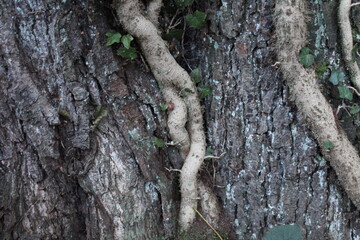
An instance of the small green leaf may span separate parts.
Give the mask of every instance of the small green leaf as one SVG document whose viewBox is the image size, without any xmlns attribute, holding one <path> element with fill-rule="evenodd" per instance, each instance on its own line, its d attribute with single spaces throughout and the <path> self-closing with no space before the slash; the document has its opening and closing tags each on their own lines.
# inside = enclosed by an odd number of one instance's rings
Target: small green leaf
<svg viewBox="0 0 360 240">
<path fill-rule="evenodd" d="M 184 88 L 183 91 L 187 93 L 195 93 L 190 89 L 188 88 Z"/>
<path fill-rule="evenodd" d="M 325 141 L 325 142 L 323 146 L 325 149 L 332 149 L 334 147 L 333 143 L 329 140 Z"/>
<path fill-rule="evenodd" d="M 334 85 L 338 85 L 339 82 L 344 82 L 344 76 L 345 76 L 343 72 L 339 71 L 335 70 L 337 71 L 332 71 L 331 75 L 329 79 L 330 82 Z"/>
<path fill-rule="evenodd" d="M 352 101 L 353 97 L 353 95 L 349 88 L 346 86 L 340 85 L 342 86 L 338 86 L 339 93 L 339 97 L 344 99 L 348 99 L 348 100 Z"/>
<path fill-rule="evenodd" d="M 162 33 L 162 38 L 167 41 L 170 41 L 174 39 L 181 40 L 182 36 L 184 32 L 184 30 L 180 29 L 173 29 L 167 33 L 163 34 Z"/>
<path fill-rule="evenodd" d="M 166 104 L 160 104 L 160 107 L 162 111 L 165 111 L 170 107 Z"/>
<path fill-rule="evenodd" d="M 179 93 L 181 97 L 185 97 L 189 94 L 193 94 L 194 93 L 191 89 L 187 88 L 182 88 Z"/>
<path fill-rule="evenodd" d="M 321 77 L 325 74 L 324 73 L 328 71 L 328 69 L 329 65 L 327 61 L 324 60 L 322 61 L 316 65 L 315 72 L 318 79 L 323 78 Z"/>
<path fill-rule="evenodd" d="M 204 27 L 205 25 L 206 14 L 197 10 L 192 14 L 188 14 L 186 17 L 186 21 L 189 26 L 195 28 L 200 29 Z"/>
<path fill-rule="evenodd" d="M 122 36 L 121 41 L 126 49 L 130 49 L 130 45 L 132 40 L 134 39 L 131 35 L 127 34 L 127 35 Z"/>
<path fill-rule="evenodd" d="M 264 240 L 302 240 L 302 236 L 300 227 L 297 225 L 284 225 L 282 226 L 274 227 L 267 232 L 264 238 Z"/>
<path fill-rule="evenodd" d="M 137 58 L 138 56 L 135 48 L 131 47 L 129 49 L 125 48 L 121 48 L 117 51 L 117 55 L 118 54 L 123 57 L 126 58 L 133 60 Z"/>
<path fill-rule="evenodd" d="M 175 0 L 175 4 L 178 6 L 183 8 L 184 7 L 190 6 L 193 2 L 193 0 Z"/>
<path fill-rule="evenodd" d="M 107 33 L 106 34 L 106 35 L 108 38 L 105 45 L 108 46 L 110 46 L 114 44 L 115 43 L 120 43 L 121 35 L 120 33 L 116 32 L 109 32 Z"/>
<path fill-rule="evenodd" d="M 157 147 L 161 148 L 165 146 L 165 142 L 161 139 L 156 137 L 154 137 L 154 142 Z"/>
<path fill-rule="evenodd" d="M 311 50 L 309 48 L 305 47 L 306 48 L 302 48 L 300 52 L 299 57 L 300 58 L 299 62 L 303 64 L 305 68 L 309 67 L 313 64 L 315 59 L 314 60 L 314 55 L 313 55 Z"/>
<path fill-rule="evenodd" d="M 195 82 L 196 83 L 202 82 L 201 81 L 200 72 L 199 68 L 197 68 L 193 70 L 190 74 L 190 75 L 193 79 Z"/>
<path fill-rule="evenodd" d="M 209 156 L 213 155 L 213 151 L 214 152 L 212 148 L 211 147 L 207 147 L 206 149 L 205 156 Z"/>
<path fill-rule="evenodd" d="M 211 87 L 205 86 L 202 86 L 198 87 L 198 89 L 200 93 L 200 98 L 202 98 L 202 99 L 209 95 L 210 94 L 212 90 Z"/>
<path fill-rule="evenodd" d="M 300 50 L 300 54 L 312 54 L 312 50 L 310 48 L 306 47 L 305 47 Z"/>
<path fill-rule="evenodd" d="M 360 108 L 359 105 L 356 104 L 352 106 L 350 110 L 351 115 L 352 114 L 356 114 L 360 112 Z"/>
</svg>

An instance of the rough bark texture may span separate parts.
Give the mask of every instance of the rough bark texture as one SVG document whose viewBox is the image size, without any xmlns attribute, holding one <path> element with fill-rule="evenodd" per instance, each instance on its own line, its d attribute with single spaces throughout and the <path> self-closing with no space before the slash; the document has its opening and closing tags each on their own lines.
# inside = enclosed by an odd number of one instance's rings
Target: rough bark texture
<svg viewBox="0 0 360 240">
<path fill-rule="evenodd" d="M 1 1 L 0 43 L 1 67 L 1 183 L 1 222 L 0 227 L 1 239 L 58 239 L 146 239 L 174 231 L 171 221 L 175 221 L 172 191 L 175 190 L 170 175 L 165 171 L 167 152 L 156 149 L 151 138 L 155 135 L 165 138 L 165 118 L 158 108 L 161 98 L 155 80 L 136 65 L 117 58 L 110 48 L 104 46 L 104 35 L 112 29 L 108 22 L 113 16 L 104 3 L 93 1 L 33 1 L 18 3 L 14 1 Z M 108 110 L 108 115 L 94 132 L 89 131 L 96 107 L 101 105 Z M 71 115 L 71 120 L 58 115 L 58 109 L 66 110 Z"/>
<path fill-rule="evenodd" d="M 156 149 L 152 141 L 153 135 L 166 139 L 166 120 L 158 105 L 163 101 L 157 84 L 140 61 L 130 62 L 115 56 L 114 49 L 104 46 L 106 32 L 120 28 L 113 23 L 114 16 L 110 10 L 110 2 L 94 1 L 53 1 L 30 0 L 26 2 L 0 0 L 0 239 L 150 239 L 175 233 L 174 225 L 178 208 L 178 185 L 164 168 L 171 165 L 167 159 L 182 159 L 174 148 Z M 304 239 L 356 239 L 360 237 L 359 214 L 339 185 L 335 173 L 319 154 L 317 144 L 288 97 L 288 90 L 274 64 L 276 60 L 273 45 L 273 2 L 265 0 L 229 1 L 212 0 L 193 6 L 208 13 L 208 27 L 200 31 L 189 30 L 186 36 L 195 37 L 199 41 L 185 42 L 186 56 L 191 66 L 201 65 L 203 84 L 212 86 L 213 92 L 204 102 L 208 144 L 219 154 L 227 152 L 221 160 L 206 160 L 208 165 L 201 173 L 208 176 L 236 233 L 236 239 L 261 239 L 265 231 L 272 226 L 297 222 L 303 229 Z M 334 62 L 340 62 L 336 20 L 337 1 L 315 1 L 309 3 L 309 26 L 312 32 L 308 43 L 316 50 L 318 58 L 327 58 Z M 97 106 L 101 105 L 108 110 L 108 115 L 93 133 L 89 131 Z M 58 115 L 58 109 L 66 110 L 71 116 L 71 120 Z M 178 167 L 175 161 L 171 166 Z"/>
<path fill-rule="evenodd" d="M 210 49 L 199 59 L 204 59 L 202 66 L 204 77 L 214 90 L 212 98 L 205 101 L 209 144 L 216 149 L 216 153 L 227 152 L 222 161 L 216 161 L 217 169 L 215 182 L 224 205 L 225 210 L 233 221 L 238 239 L 259 239 L 270 226 L 293 223 L 299 224 L 304 229 L 304 239 L 355 239 L 359 237 L 358 213 L 337 182 L 333 171 L 319 154 L 316 143 L 306 127 L 303 120 L 289 100 L 287 87 L 282 83 L 280 74 L 274 65 L 276 61 L 273 48 L 272 13 L 272 1 L 213 1 L 205 7 L 217 21 L 213 21 L 210 30 L 204 38 L 203 49 Z M 309 40 L 309 44 L 318 51 L 319 56 L 327 57 L 334 61 L 339 59 L 335 51 L 339 52 L 340 48 L 336 45 L 336 20 L 331 17 L 336 15 L 336 1 L 323 3 L 318 1 L 310 4 L 309 24 L 312 28 L 311 35 L 314 43 Z M 326 28 L 325 19 L 330 27 Z"/>
</svg>

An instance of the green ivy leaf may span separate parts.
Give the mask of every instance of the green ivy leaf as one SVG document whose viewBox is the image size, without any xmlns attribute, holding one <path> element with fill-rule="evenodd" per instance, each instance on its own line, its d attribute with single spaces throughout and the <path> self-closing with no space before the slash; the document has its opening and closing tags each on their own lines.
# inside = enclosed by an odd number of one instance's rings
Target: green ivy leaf
<svg viewBox="0 0 360 240">
<path fill-rule="evenodd" d="M 160 104 L 160 107 L 162 111 L 165 111 L 170 107 L 166 104 Z"/>
<path fill-rule="evenodd" d="M 264 238 L 264 240 L 302 240 L 302 236 L 300 227 L 297 225 L 284 225 L 282 226 L 274 227 L 267 232 Z"/>
<path fill-rule="evenodd" d="M 120 33 L 116 32 L 108 32 L 105 34 L 108 38 L 105 45 L 108 46 L 110 46 L 114 44 L 115 43 L 120 43 L 121 35 Z"/>
<path fill-rule="evenodd" d="M 360 112 L 360 108 L 359 105 L 356 104 L 352 106 L 350 110 L 351 115 L 352 114 L 356 114 Z"/>
<path fill-rule="evenodd" d="M 167 33 L 163 34 L 162 33 L 162 38 L 167 41 L 170 41 L 174 39 L 181 40 L 182 36 L 184 32 L 184 30 L 180 29 L 173 29 Z"/>
<path fill-rule="evenodd" d="M 326 61 L 324 60 L 317 64 L 317 65 L 315 69 L 315 72 L 318 79 L 322 78 L 322 76 L 323 76 L 325 72 L 327 72 L 329 67 L 329 63 Z"/>
<path fill-rule="evenodd" d="M 199 68 L 197 68 L 193 70 L 190 74 L 190 75 L 193 79 L 195 82 L 196 83 L 202 82 L 201 81 L 200 72 Z"/>
<path fill-rule="evenodd" d="M 309 67 L 313 64 L 315 59 L 314 60 L 314 55 L 313 55 L 311 50 L 309 48 L 305 47 L 306 48 L 302 48 L 300 52 L 299 57 L 300 58 L 299 62 L 303 64 L 305 68 Z"/>
<path fill-rule="evenodd" d="M 352 101 L 353 97 L 353 95 L 349 88 L 346 86 L 340 85 L 342 86 L 338 86 L 339 93 L 339 97 L 344 99 L 348 99 L 348 100 Z"/>
<path fill-rule="evenodd" d="M 188 88 L 184 88 L 183 91 L 187 93 L 195 93 L 190 89 Z"/>
<path fill-rule="evenodd" d="M 200 93 L 200 98 L 202 98 L 202 99 L 209 95 L 210 94 L 212 90 L 211 87 L 205 86 L 201 86 L 197 88 L 199 89 L 198 90 Z"/>
<path fill-rule="evenodd" d="M 181 97 L 185 97 L 189 94 L 193 94 L 194 93 L 191 89 L 187 88 L 182 88 L 184 89 L 181 89 L 179 93 Z"/>
<path fill-rule="evenodd" d="M 344 82 L 344 76 L 345 76 L 343 72 L 339 71 L 335 70 L 337 71 L 332 71 L 331 75 L 329 79 L 330 82 L 334 85 L 338 85 L 339 82 Z"/>
<path fill-rule="evenodd" d="M 328 140 L 324 143 L 323 147 L 326 149 L 331 149 L 335 146 L 334 145 L 330 140 Z"/>
<path fill-rule="evenodd" d="M 175 0 L 175 4 L 178 6 L 183 8 L 184 7 L 190 6 L 193 2 L 193 0 Z"/>
<path fill-rule="evenodd" d="M 195 28 L 200 29 L 204 27 L 205 25 L 206 14 L 197 10 L 192 14 L 188 14 L 186 17 L 186 21 L 189 26 Z"/>
<path fill-rule="evenodd" d="M 131 47 L 129 49 L 125 48 L 121 48 L 117 51 L 117 55 L 118 54 L 123 57 L 129 59 L 133 60 L 137 58 L 138 56 L 135 48 Z"/>
<path fill-rule="evenodd" d="M 165 142 L 161 139 L 156 137 L 154 137 L 154 142 L 156 146 L 157 147 L 161 148 L 165 146 Z"/>
<path fill-rule="evenodd" d="M 130 49 L 130 45 L 132 40 L 134 39 L 131 35 L 127 34 L 127 35 L 122 36 L 121 41 L 126 49 Z"/>
<path fill-rule="evenodd" d="M 209 156 L 213 155 L 213 151 L 214 152 L 212 148 L 211 147 L 207 147 L 206 149 L 205 156 Z"/>
</svg>

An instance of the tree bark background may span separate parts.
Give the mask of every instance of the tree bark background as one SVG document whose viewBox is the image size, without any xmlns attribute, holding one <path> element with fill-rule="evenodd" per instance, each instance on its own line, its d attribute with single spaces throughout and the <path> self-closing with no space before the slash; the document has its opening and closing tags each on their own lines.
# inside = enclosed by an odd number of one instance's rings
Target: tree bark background
<svg viewBox="0 0 360 240">
<path fill-rule="evenodd" d="M 166 114 L 160 111 L 161 95 L 155 80 L 140 59 L 132 62 L 116 56 L 114 48 L 104 46 L 106 32 L 120 29 L 115 20 L 109 1 L 52 1 L 36 0 L 22 1 L 0 0 L 0 14 L 0 239 L 153 239 L 174 234 L 179 200 L 177 173 L 166 172 L 165 167 L 180 167 L 179 156 L 175 148 L 170 147 L 159 149 L 153 145 L 153 136 L 166 139 Z M 334 172 L 321 156 L 316 143 L 288 96 L 288 90 L 276 65 L 272 17 L 273 1 L 230 1 L 213 0 L 195 3 L 194 8 L 208 12 L 207 28 L 199 31 L 187 30 L 184 54 L 193 68 L 200 66 L 204 85 L 212 86 L 213 93 L 203 101 L 208 143 L 217 155 L 227 152 L 220 160 L 208 160 L 201 174 L 214 189 L 237 239 L 260 239 L 271 226 L 295 223 L 302 227 L 305 239 L 356 239 L 360 237 L 359 214 L 339 185 Z M 314 49 L 318 59 L 327 59 L 342 67 L 336 24 L 337 1 L 320 1 L 309 2 L 309 45 Z M 92 133 L 90 127 L 98 106 L 106 108 L 109 114 Z M 71 119 L 58 115 L 58 110 L 67 110 Z M 353 8 L 353 16 L 360 16 L 358 8 Z M 351 133 L 354 126 L 345 121 Z M 355 133 L 350 138 L 357 141 Z"/>
</svg>

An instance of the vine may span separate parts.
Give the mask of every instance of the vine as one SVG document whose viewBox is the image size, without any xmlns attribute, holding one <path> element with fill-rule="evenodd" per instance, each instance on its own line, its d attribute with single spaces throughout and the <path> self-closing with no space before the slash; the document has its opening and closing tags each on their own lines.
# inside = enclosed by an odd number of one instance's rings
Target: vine
<svg viewBox="0 0 360 240">
<path fill-rule="evenodd" d="M 355 58 L 354 58 L 352 53 L 354 49 L 351 24 L 350 21 L 350 11 L 351 7 L 358 6 L 358 4 L 351 4 L 351 0 L 340 0 L 338 15 L 339 19 L 339 27 L 341 35 L 341 42 L 343 53 L 343 58 L 345 63 L 349 70 L 351 76 L 351 80 L 354 85 L 359 92 L 360 90 L 360 70 Z"/>
<path fill-rule="evenodd" d="M 180 172 L 180 182 L 181 200 L 179 218 L 179 222 L 181 230 L 185 231 L 190 228 L 196 217 L 194 209 L 196 209 L 199 196 L 198 192 L 200 188 L 203 196 L 208 196 L 202 202 L 202 210 L 216 219 L 216 214 L 209 213 L 218 213 L 216 199 L 210 190 L 203 185 L 198 183 L 197 174 L 204 160 L 206 145 L 203 120 L 199 97 L 196 85 L 189 74 L 178 64 L 170 53 L 166 42 L 162 39 L 158 26 L 159 9 L 162 7 L 162 0 L 150 0 L 144 12 L 140 7 L 139 1 L 135 0 L 115 0 L 113 5 L 116 11 L 121 24 L 126 31 L 138 41 L 142 52 L 149 66 L 161 89 L 165 102 L 174 104 L 172 110 L 168 110 L 168 128 L 171 139 L 176 143 L 179 148 L 181 155 L 184 159 L 184 163 Z M 197 10 L 195 13 L 186 17 L 186 22 L 191 26 L 197 28 L 201 27 L 206 16 Z M 193 0 L 177 0 L 175 1 L 180 7 L 185 7 L 191 5 Z M 206 88 L 200 89 L 202 97 L 206 96 L 210 90 Z"/>
<path fill-rule="evenodd" d="M 276 42 L 276 49 L 278 60 L 280 64 L 284 79 L 288 82 L 289 87 L 292 98 L 299 110 L 305 117 L 320 146 L 323 153 L 330 163 L 336 172 L 338 177 L 347 193 L 355 205 L 360 209 L 360 159 L 357 151 L 348 139 L 345 133 L 338 123 L 336 113 L 322 94 L 316 80 L 316 75 L 314 69 L 306 68 L 299 62 L 298 57 L 299 53 L 306 54 L 311 53 L 307 50 L 301 51 L 307 43 L 306 15 L 307 9 L 305 0 L 277 0 L 276 2 L 274 15 L 277 41 Z M 346 92 L 345 88 L 339 88 L 339 92 L 343 91 L 342 98 L 350 98 L 350 95 Z M 356 88 L 358 84 L 356 78 L 351 71 L 353 82 Z M 341 16 L 341 20 L 340 24 L 342 29 L 344 26 L 344 16 Z M 335 84 L 341 74 L 332 77 Z M 340 14 L 350 14 L 346 11 L 340 9 Z M 351 2 L 347 0 L 342 0 L 341 4 Z M 344 38 L 349 38 L 342 36 L 344 43 Z M 344 6 L 340 4 L 340 8 Z M 347 43 L 349 39 L 345 39 Z"/>
</svg>

